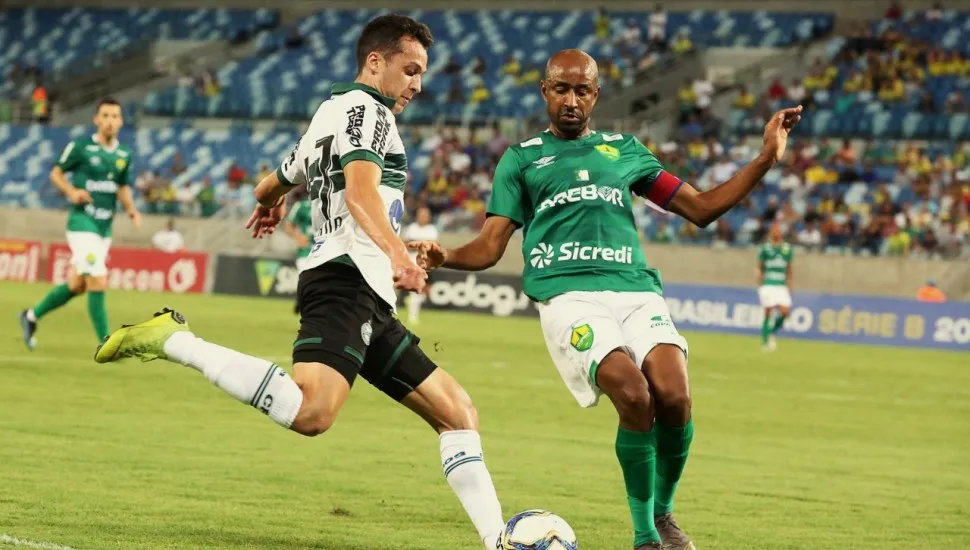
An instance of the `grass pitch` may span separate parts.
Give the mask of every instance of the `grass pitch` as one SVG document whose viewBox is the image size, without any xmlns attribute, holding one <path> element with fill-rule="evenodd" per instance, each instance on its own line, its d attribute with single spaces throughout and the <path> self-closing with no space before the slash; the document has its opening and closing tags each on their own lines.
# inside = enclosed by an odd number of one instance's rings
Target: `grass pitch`
<svg viewBox="0 0 970 550">
<path fill-rule="evenodd" d="M 164 362 L 97 365 L 91 359 L 96 344 L 82 297 L 41 321 L 36 353 L 24 350 L 15 314 L 47 291 L 44 285 L 2 284 L 0 306 L 6 320 L 0 338 L 0 544 L 60 544 L 83 550 L 112 549 L 308 548 L 334 550 L 478 549 L 474 530 L 442 477 L 435 434 L 418 419 L 360 380 L 332 432 L 313 440 L 289 433 L 209 385 L 198 373 Z M 776 354 L 762 355 L 756 338 L 689 333 L 696 439 L 677 501 L 677 516 L 701 549 L 970 548 L 970 354 L 863 347 L 782 340 Z M 487 461 L 507 515 L 528 508 L 547 508 L 562 515 L 577 529 L 583 550 L 629 550 L 632 538 L 620 471 L 614 456 L 615 415 L 607 401 L 591 411 L 576 407 L 547 357 L 537 321 L 426 312 L 417 331 L 428 353 L 463 383 L 479 408 Z M 112 325 L 144 320 L 164 304 L 181 310 L 200 337 L 287 365 L 297 323 L 290 302 L 215 296 L 171 296 L 113 292 L 107 296 Z"/>
</svg>

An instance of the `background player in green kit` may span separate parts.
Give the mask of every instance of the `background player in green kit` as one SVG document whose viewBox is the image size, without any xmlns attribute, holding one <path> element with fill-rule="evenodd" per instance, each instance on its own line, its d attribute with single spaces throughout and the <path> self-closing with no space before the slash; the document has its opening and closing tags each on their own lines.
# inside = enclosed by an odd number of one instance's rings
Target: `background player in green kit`
<svg viewBox="0 0 970 550">
<path fill-rule="evenodd" d="M 762 153 L 727 182 L 702 194 L 665 171 L 655 156 L 631 135 L 592 132 L 587 125 L 599 92 L 597 66 L 591 57 L 580 50 L 564 50 L 549 59 L 541 89 L 551 123 L 547 132 L 509 148 L 496 168 L 486 223 L 477 239 L 457 249 L 444 250 L 438 243 L 423 241 L 409 244 L 420 251 L 419 265 L 481 271 L 495 264 L 502 256 L 515 229 L 523 228 L 524 292 L 537 303 L 548 350 L 565 383 L 582 407 L 592 407 L 605 392 L 620 415 L 615 450 L 622 470 L 633 521 L 635 548 L 691 549 L 694 545 L 673 519 L 673 497 L 685 465 L 693 433 L 687 369 L 687 343 L 673 325 L 663 299 L 660 273 L 646 263 L 632 212 L 633 193 L 704 227 L 742 200 L 782 156 L 790 129 L 799 121 L 800 107 L 777 112 L 766 126 Z"/>
<path fill-rule="evenodd" d="M 306 187 L 302 186 L 298 191 L 294 191 L 294 200 L 284 225 L 284 231 L 295 241 L 297 248 L 296 267 L 298 272 L 302 272 L 306 266 L 311 252 L 315 244 L 314 232 L 312 225 L 312 207 Z M 295 300 L 294 312 L 299 314 L 299 303 Z"/>
<path fill-rule="evenodd" d="M 759 251 L 758 259 L 759 271 L 759 299 L 764 311 L 764 318 L 761 332 L 763 349 L 772 350 L 776 348 L 775 334 L 779 331 L 788 315 L 792 304 L 791 294 L 793 250 L 791 246 L 783 241 L 783 233 L 780 225 L 776 222 L 771 227 L 769 233 L 769 241 L 763 244 Z"/>
<path fill-rule="evenodd" d="M 133 152 L 117 140 L 118 133 L 123 124 L 122 110 L 119 102 L 106 98 L 98 104 L 94 120 L 97 131 L 94 135 L 75 140 L 67 145 L 50 174 L 51 181 L 65 196 L 72 205 L 68 214 L 66 238 L 72 254 L 67 283 L 57 286 L 32 308 L 19 313 L 25 344 L 29 349 L 34 350 L 37 323 L 43 316 L 64 305 L 77 295 L 88 292 L 88 311 L 99 342 L 109 334 L 104 295 L 107 283 L 106 259 L 111 242 L 112 223 L 116 209 L 117 201 L 121 203 L 136 229 L 141 225 L 140 215 L 135 206 L 129 184 L 131 180 Z"/>
</svg>

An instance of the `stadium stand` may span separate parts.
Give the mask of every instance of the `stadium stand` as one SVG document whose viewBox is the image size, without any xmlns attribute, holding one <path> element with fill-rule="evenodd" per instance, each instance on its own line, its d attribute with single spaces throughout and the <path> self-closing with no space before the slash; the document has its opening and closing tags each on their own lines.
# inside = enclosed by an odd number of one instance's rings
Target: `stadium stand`
<svg viewBox="0 0 970 550">
<path fill-rule="evenodd" d="M 416 14 L 430 26 L 437 40 L 422 100 L 411 106 L 401 118 L 406 121 L 430 114 L 471 117 L 515 117 L 532 115 L 540 105 L 531 85 L 537 83 L 541 66 L 552 52 L 568 47 L 579 47 L 618 67 L 614 77 L 627 68 L 655 62 L 647 47 L 647 20 L 643 13 L 611 12 L 605 25 L 597 21 L 606 15 L 588 12 L 431 11 Z M 344 11 L 332 10 L 311 15 L 292 28 L 262 32 L 257 37 L 261 54 L 220 68 L 217 77 L 226 93 L 208 97 L 187 86 L 150 94 L 146 101 L 146 111 L 157 115 L 303 119 L 313 114 L 319 102 L 327 97 L 331 83 L 351 79 L 355 71 L 353 40 L 362 25 L 379 12 L 370 10 Z M 687 37 L 687 48 L 713 46 L 783 47 L 820 36 L 832 29 L 833 19 L 829 14 L 698 12 L 668 14 L 666 27 L 672 56 L 679 50 L 677 37 Z M 327 70 L 319 68 L 325 59 Z"/>
</svg>

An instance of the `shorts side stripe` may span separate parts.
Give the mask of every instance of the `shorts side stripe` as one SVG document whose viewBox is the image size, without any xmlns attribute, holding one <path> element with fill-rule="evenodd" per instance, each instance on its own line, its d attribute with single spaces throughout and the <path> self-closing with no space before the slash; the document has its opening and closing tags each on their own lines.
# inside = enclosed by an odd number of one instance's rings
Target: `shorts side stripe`
<svg viewBox="0 0 970 550">
<path fill-rule="evenodd" d="M 405 349 L 410 342 L 412 337 L 411 333 L 409 331 L 399 344 L 380 373 L 380 378 L 383 379 L 384 377 L 398 360 Z"/>
</svg>

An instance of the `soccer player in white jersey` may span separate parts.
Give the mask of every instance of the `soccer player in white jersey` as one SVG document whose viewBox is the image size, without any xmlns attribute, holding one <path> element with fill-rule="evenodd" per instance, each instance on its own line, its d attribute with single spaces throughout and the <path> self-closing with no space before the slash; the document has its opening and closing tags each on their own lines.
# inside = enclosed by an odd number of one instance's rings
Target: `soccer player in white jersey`
<svg viewBox="0 0 970 550">
<path fill-rule="evenodd" d="M 455 379 L 438 367 L 418 347 L 419 339 L 394 318 L 395 288 L 419 292 L 425 287 L 426 272 L 412 261 L 399 235 L 407 164 L 394 116 L 419 92 L 433 38 L 427 26 L 402 15 L 383 15 L 366 24 L 357 42 L 357 81 L 332 86 L 332 97 L 321 104 L 301 140 L 275 173 L 264 178 L 255 189 L 258 205 L 247 224 L 256 238 L 273 233 L 285 214 L 285 194 L 296 186 L 306 185 L 309 190 L 316 243 L 297 285 L 302 325 L 293 346 L 294 377 L 272 363 L 206 341 L 191 333 L 182 315 L 168 309 L 146 322 L 117 330 L 97 350 L 95 361 L 108 362 L 124 358 L 163 359 L 193 368 L 234 398 L 259 410 L 284 427 L 311 437 L 330 430 L 358 375 L 426 420 L 439 434 L 440 454 L 445 477 L 465 508 L 486 548 L 494 549 L 504 524 L 500 504 L 483 458 L 477 414 L 468 395 Z"/>
<path fill-rule="evenodd" d="M 586 52 L 566 49 L 550 58 L 541 88 L 550 121 L 549 130 L 509 148 L 496 167 L 485 225 L 477 238 L 460 248 L 446 250 L 437 243 L 413 242 L 409 246 L 420 250 L 419 265 L 467 270 L 487 269 L 501 258 L 515 229 L 523 229 L 524 292 L 536 302 L 550 358 L 580 406 L 594 407 L 603 393 L 611 400 L 620 418 L 614 448 L 622 471 L 633 524 L 634 549 L 693 550 L 694 544 L 673 518 L 673 500 L 686 463 L 693 432 L 687 364 L 688 344 L 675 328 L 662 297 L 663 286 L 659 271 L 647 264 L 632 211 L 634 193 L 701 226 L 708 225 L 743 199 L 784 154 L 789 130 L 798 122 L 801 107 L 776 112 L 766 127 L 761 155 L 722 185 L 701 193 L 664 170 L 656 157 L 633 136 L 593 131 L 588 122 L 599 93 L 597 64 Z"/>
<path fill-rule="evenodd" d="M 437 241 L 439 237 L 439 233 L 437 227 L 431 223 L 431 211 L 426 207 L 422 207 L 418 209 L 416 216 L 416 221 L 408 225 L 405 229 L 403 236 L 404 241 Z M 408 304 L 408 316 L 410 324 L 418 324 L 421 307 L 431 284 L 430 273 L 425 292 L 413 292 L 409 293 Z M 411 251 L 410 255 L 413 262 L 417 256 L 417 251 Z"/>
</svg>

